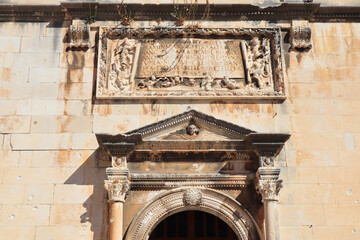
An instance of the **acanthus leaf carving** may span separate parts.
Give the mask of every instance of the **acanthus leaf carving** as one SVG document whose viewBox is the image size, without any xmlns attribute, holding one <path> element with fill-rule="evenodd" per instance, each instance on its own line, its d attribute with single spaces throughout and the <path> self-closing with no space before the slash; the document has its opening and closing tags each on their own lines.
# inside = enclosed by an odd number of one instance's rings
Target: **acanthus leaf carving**
<svg viewBox="0 0 360 240">
<path fill-rule="evenodd" d="M 308 22 L 306 21 L 293 21 L 292 26 L 290 30 L 290 40 L 291 48 L 292 50 L 303 51 L 308 51 L 312 48 L 311 39 L 311 28 Z"/>
<path fill-rule="evenodd" d="M 130 187 L 129 180 L 126 178 L 122 179 L 112 180 L 106 180 L 105 183 L 105 189 L 106 189 L 108 193 L 109 201 L 114 202 L 124 202 L 127 194 L 130 189 Z"/>
<path fill-rule="evenodd" d="M 277 201 L 278 199 L 278 194 L 282 187 L 282 180 L 272 180 L 266 179 L 268 180 L 259 180 L 259 181 L 256 188 L 257 188 L 257 191 L 261 194 L 262 198 L 262 201 L 268 200 L 272 200 Z"/>
<path fill-rule="evenodd" d="M 71 25 L 69 31 L 70 43 L 70 47 L 73 48 L 82 48 L 89 47 L 90 43 L 90 28 L 88 24 L 75 21 L 74 20 L 74 24 Z"/>
</svg>

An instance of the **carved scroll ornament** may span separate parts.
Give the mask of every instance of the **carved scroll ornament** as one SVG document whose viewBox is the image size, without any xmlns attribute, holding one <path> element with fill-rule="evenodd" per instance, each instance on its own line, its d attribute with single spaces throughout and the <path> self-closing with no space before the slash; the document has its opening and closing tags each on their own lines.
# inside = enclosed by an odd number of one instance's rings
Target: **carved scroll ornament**
<svg viewBox="0 0 360 240">
<path fill-rule="evenodd" d="M 280 30 L 275 28 L 250 29 L 228 28 L 201 28 L 193 30 L 184 28 L 102 28 L 100 39 L 97 86 L 96 95 L 98 99 L 145 98 L 225 98 L 246 98 L 250 97 L 284 98 L 284 86 L 283 69 L 281 57 Z"/>
</svg>

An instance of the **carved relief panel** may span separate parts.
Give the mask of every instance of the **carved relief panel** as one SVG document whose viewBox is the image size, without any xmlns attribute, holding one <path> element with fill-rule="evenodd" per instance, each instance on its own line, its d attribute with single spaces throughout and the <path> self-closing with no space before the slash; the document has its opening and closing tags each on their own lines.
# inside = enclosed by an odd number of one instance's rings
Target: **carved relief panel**
<svg viewBox="0 0 360 240">
<path fill-rule="evenodd" d="M 98 65 L 97 90 L 96 95 L 98 99 L 146 98 L 251 98 L 284 98 L 284 86 L 283 69 L 281 57 L 280 30 L 275 28 L 248 29 L 230 28 L 201 28 L 197 29 L 177 28 L 102 28 L 100 34 L 100 43 Z"/>
</svg>

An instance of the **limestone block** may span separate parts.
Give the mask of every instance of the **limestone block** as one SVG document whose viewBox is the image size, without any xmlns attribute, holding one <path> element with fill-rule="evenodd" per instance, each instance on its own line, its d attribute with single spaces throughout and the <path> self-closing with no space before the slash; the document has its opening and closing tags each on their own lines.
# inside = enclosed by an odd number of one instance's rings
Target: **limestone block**
<svg viewBox="0 0 360 240">
<path fill-rule="evenodd" d="M 13 227 L 7 226 L 2 226 L 0 229 L 0 236 L 5 236 L 9 239 L 24 240 L 34 239 L 35 235 L 35 227 L 14 226 Z"/>
<path fill-rule="evenodd" d="M 24 84 L 26 83 L 28 79 L 28 75 L 29 69 L 28 67 L 23 67 L 21 68 L 0 68 L 0 76 L 2 81 L 5 82 L 10 82 L 13 84 Z"/>
<path fill-rule="evenodd" d="M 62 162 L 64 157 L 62 156 L 65 155 L 60 153 L 64 152 L 68 152 L 66 151 L 46 151 L 40 150 L 42 151 L 32 151 L 32 167 L 37 168 L 50 168 L 56 166 L 57 161 L 58 162 Z"/>
<path fill-rule="evenodd" d="M 318 116 L 292 116 L 290 117 L 291 127 L 293 132 L 308 133 L 306 132 L 314 133 L 318 133 L 323 132 L 324 119 Z"/>
<path fill-rule="evenodd" d="M 94 67 L 95 59 L 95 53 L 93 52 L 77 52 L 69 51 L 71 52 L 61 53 L 60 56 L 60 67 L 63 68 L 69 68 L 67 69 L 74 68 L 92 68 Z"/>
<path fill-rule="evenodd" d="M 4 226 L 28 226 L 43 225 L 47 225 L 49 222 L 50 205 L 2 205 L 0 213 L 0 225 Z"/>
<path fill-rule="evenodd" d="M 33 152 L 31 151 L 20 151 L 19 162 L 19 167 L 22 168 L 27 168 L 31 167 L 32 158 Z"/>
<path fill-rule="evenodd" d="M 344 133 L 344 137 L 345 149 L 348 150 L 355 150 L 355 147 L 354 134 L 350 133 Z"/>
<path fill-rule="evenodd" d="M 360 115 L 360 100 L 340 100 L 342 101 L 338 101 L 338 104 L 339 114 L 352 115 Z"/>
<path fill-rule="evenodd" d="M 34 100 L 20 100 L 18 101 L 17 112 L 15 112 L 19 115 L 63 115 L 65 107 L 65 105 L 64 101 L 60 100 L 38 100 L 32 99 Z"/>
<path fill-rule="evenodd" d="M 43 28 L 44 31 L 43 34 L 44 37 L 51 37 L 56 36 L 61 37 L 59 36 L 65 37 L 68 31 L 68 27 L 69 23 L 65 22 L 63 22 L 61 27 L 59 26 L 50 26 L 48 25 Z"/>
<path fill-rule="evenodd" d="M 63 47 L 64 49 L 63 37 L 61 36 L 41 37 L 39 36 L 34 36 L 30 37 L 22 37 L 21 40 L 21 52 L 62 52 L 64 51 Z"/>
<path fill-rule="evenodd" d="M 93 132 L 96 133 L 110 133 L 115 134 L 122 133 L 128 131 L 132 129 L 136 129 L 139 126 L 141 126 L 139 120 L 140 122 L 140 117 L 137 115 L 126 115 L 121 118 L 117 116 L 110 116 L 106 117 L 94 116 L 93 123 Z"/>
<path fill-rule="evenodd" d="M 92 99 L 92 90 L 93 84 L 91 83 L 72 83 L 68 84 L 65 84 L 64 87 L 64 99 L 69 100 L 81 100 Z"/>
<path fill-rule="evenodd" d="M 299 188 L 298 184 L 283 184 L 283 188 L 281 190 L 281 194 L 279 194 L 279 198 L 280 204 L 298 204 L 299 202 Z"/>
<path fill-rule="evenodd" d="M 314 204 L 331 203 L 335 203 L 334 200 L 334 193 L 333 184 L 300 184 L 299 187 L 300 204 Z"/>
<path fill-rule="evenodd" d="M 92 111 L 92 105 L 91 100 L 66 100 L 65 103 L 65 115 L 85 116 L 87 116 L 91 115 Z"/>
<path fill-rule="evenodd" d="M 356 83 L 352 84 L 348 84 L 346 85 L 347 91 L 347 95 L 348 99 L 354 100 L 358 100 L 360 99 L 360 95 L 358 94 L 360 90 L 360 85 L 359 83 Z"/>
<path fill-rule="evenodd" d="M 82 184 L 84 181 L 84 175 L 82 170 L 78 170 L 78 168 L 7 168 L 4 172 L 2 178 L 4 183 L 25 184 L 54 184 L 59 183 L 63 184 L 65 182 L 69 184 Z"/>
<path fill-rule="evenodd" d="M 17 134 L 12 136 L 11 143 L 14 150 L 42 150 L 63 149 L 68 149 L 71 145 L 71 135 L 63 133 L 64 134 L 40 134 L 34 133 L 32 134 Z"/>
<path fill-rule="evenodd" d="M 56 186 L 55 184 L 54 197 L 54 203 L 57 204 L 81 204 L 85 203 L 85 202 L 89 204 L 91 202 L 91 198 L 93 191 L 93 186 L 83 185 L 67 185 L 57 184 Z"/>
<path fill-rule="evenodd" d="M 324 207 L 325 214 L 326 220 L 327 225 L 334 226 L 334 225 L 339 226 L 351 225 L 355 225 L 359 224 L 360 209 L 360 205 L 358 204 L 325 204 Z"/>
<path fill-rule="evenodd" d="M 94 68 L 69 68 L 71 69 L 67 69 L 67 81 L 73 83 L 88 82 L 92 83 L 94 80 Z"/>
<path fill-rule="evenodd" d="M 346 98 L 347 91 L 346 90 L 347 85 L 336 83 L 319 83 L 309 84 L 298 83 L 294 84 L 290 84 L 290 97 L 293 99 L 306 99 L 310 98 L 317 99 L 340 98 Z"/>
<path fill-rule="evenodd" d="M 19 152 L 15 151 L 5 150 L 0 150 L 0 166 L 5 168 L 10 167 L 18 167 L 19 163 Z"/>
<path fill-rule="evenodd" d="M 339 151 L 337 150 L 296 150 L 294 153 L 295 155 L 292 160 L 295 160 L 294 165 L 295 166 L 325 166 L 340 166 L 340 160 Z M 291 158 L 290 156 L 289 159 Z"/>
<path fill-rule="evenodd" d="M 0 149 L 4 148 L 3 147 L 4 139 L 5 134 L 0 134 Z"/>
<path fill-rule="evenodd" d="M 28 204 L 51 204 L 55 201 L 53 200 L 54 196 L 54 184 L 27 184 L 25 188 L 24 202 Z"/>
<path fill-rule="evenodd" d="M 359 62 L 360 56 L 360 54 L 352 53 L 350 54 L 334 53 L 332 54 L 327 54 L 326 60 L 326 64 L 327 64 L 329 68 L 337 68 L 352 67 L 354 64 L 355 63 Z"/>
<path fill-rule="evenodd" d="M 94 150 L 98 148 L 98 142 L 97 142 L 95 134 L 87 134 L 83 133 L 85 134 L 73 134 L 72 137 L 72 149 L 92 149 Z"/>
<path fill-rule="evenodd" d="M 29 81 L 30 83 L 34 82 L 47 83 L 56 83 L 65 82 L 66 72 L 66 70 L 61 68 L 55 68 L 57 67 L 52 68 L 38 67 L 36 68 L 32 67 L 34 68 L 29 68 Z"/>
<path fill-rule="evenodd" d="M 20 48 L 20 37 L 13 37 L 1 36 L 0 39 L 0 52 L 19 52 Z"/>
<path fill-rule="evenodd" d="M 57 133 L 61 132 L 62 128 L 61 123 L 61 119 L 63 119 L 59 116 L 32 116 L 31 123 L 31 133 Z"/>
<path fill-rule="evenodd" d="M 90 228 L 90 226 L 77 226 L 69 225 L 63 224 L 65 225 L 59 225 L 37 226 L 36 229 L 36 235 L 35 240 L 47 240 L 51 239 L 54 240 L 75 239 L 96 239 L 91 235 L 93 234 Z"/>
<path fill-rule="evenodd" d="M 0 26 L 0 35 L 5 36 L 41 36 L 48 23 L 44 22 L 2 22 Z"/>
<path fill-rule="evenodd" d="M 340 162 L 341 166 L 352 166 L 359 167 L 360 165 L 359 156 L 360 154 L 359 150 L 342 150 L 344 151 L 340 151 Z"/>
<path fill-rule="evenodd" d="M 335 202 L 338 204 L 360 204 L 360 184 L 334 184 Z"/>
<path fill-rule="evenodd" d="M 97 154 L 94 150 L 72 150 L 70 151 L 61 151 L 59 152 L 59 156 L 55 162 L 54 160 L 54 166 L 63 167 L 76 167 L 80 166 L 87 167 L 93 167 L 97 166 L 96 164 L 97 158 L 96 160 Z"/>
<path fill-rule="evenodd" d="M 35 54 L 33 53 L 18 53 L 14 54 L 14 57 L 13 66 L 18 67 L 25 67 L 23 66 L 32 67 L 48 67 L 50 68 L 59 66 L 59 59 L 60 53 L 55 52 L 51 52 L 43 53 L 45 52 L 40 52 Z"/>
<path fill-rule="evenodd" d="M 310 240 L 314 240 L 312 230 L 312 226 L 280 226 L 280 239 L 293 240 L 305 240 L 303 239 Z"/>
<path fill-rule="evenodd" d="M 17 100 L 7 100 L 1 99 L 0 102 L 0 115 L 11 115 L 15 114 L 17 106 Z"/>
<path fill-rule="evenodd" d="M 19 204 L 23 203 L 24 195 L 24 191 L 25 187 L 24 185 L 16 184 L 0 184 L 0 204 Z"/>
<path fill-rule="evenodd" d="M 292 134 L 291 139 L 292 145 L 293 143 L 294 148 L 301 150 L 311 149 L 316 150 L 323 150 L 330 149 L 328 150 L 344 149 L 344 144 L 343 135 L 339 133 L 330 134 L 322 133 L 294 133 L 296 134 Z"/>
<path fill-rule="evenodd" d="M 13 135 L 9 134 L 4 134 L 3 137 L 4 138 L 3 141 L 2 149 L 5 150 L 12 150 L 11 141 L 11 136 Z"/>
<path fill-rule="evenodd" d="M 353 226 L 314 226 L 313 231 L 314 240 L 315 239 L 338 240 L 341 239 L 355 239 L 356 233 Z"/>
<path fill-rule="evenodd" d="M 82 133 L 87 133 L 92 132 L 92 130 L 93 122 L 92 117 L 74 116 L 64 116 L 62 117 L 62 121 L 61 128 L 62 132 Z"/>
<path fill-rule="evenodd" d="M 317 183 L 319 182 L 318 175 L 318 171 L 316 168 L 312 167 L 284 167 L 286 168 L 281 168 L 280 177 L 280 179 L 283 179 L 283 181 L 289 184 L 294 183 L 304 183 L 302 184 L 309 183 Z"/>
<path fill-rule="evenodd" d="M 348 68 L 343 68 L 329 69 L 329 79 L 328 77 L 327 81 L 333 81 L 350 82 L 348 81 L 354 82 L 352 81 L 357 81 L 357 76 L 359 76 L 359 69 L 358 69 L 355 67 L 346 67 Z"/>
<path fill-rule="evenodd" d="M 63 84 L 55 83 L 35 83 L 31 84 L 27 84 L 27 86 L 29 90 L 29 98 L 32 99 L 47 99 L 51 100 L 56 99 L 61 99 L 63 98 L 64 86 Z"/>
<path fill-rule="evenodd" d="M 310 225 L 325 225 L 325 221 L 324 208 L 323 204 L 308 204 L 304 205 L 290 204 L 282 204 L 278 205 L 279 215 L 279 226 L 289 226 Z"/>
<path fill-rule="evenodd" d="M 347 184 L 351 184 L 360 182 L 360 174 L 359 176 L 360 167 L 330 167 L 324 168 L 326 167 L 322 168 L 318 168 L 318 171 L 319 183 L 326 183 Z"/>
<path fill-rule="evenodd" d="M 5 68 L 9 68 L 14 67 L 15 55 L 15 53 L 0 53 L 0 67 Z"/>
<path fill-rule="evenodd" d="M 82 204 L 55 204 L 51 206 L 50 220 L 50 224 L 69 225 L 67 224 L 76 225 L 82 225 L 80 224 L 86 220 L 89 216 L 89 212 L 87 208 L 90 206 L 85 206 Z M 66 212 L 66 214 L 63 213 Z"/>
<path fill-rule="evenodd" d="M 29 116 L 16 116 L 12 115 L 14 116 L 0 116 L 0 133 L 29 133 L 30 131 L 30 125 L 31 117 Z"/>
</svg>

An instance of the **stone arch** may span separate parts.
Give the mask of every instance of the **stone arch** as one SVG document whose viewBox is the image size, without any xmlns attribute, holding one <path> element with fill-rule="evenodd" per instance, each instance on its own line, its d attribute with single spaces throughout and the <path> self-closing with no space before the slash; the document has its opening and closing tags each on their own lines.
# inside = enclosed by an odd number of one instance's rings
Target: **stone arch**
<svg viewBox="0 0 360 240">
<path fill-rule="evenodd" d="M 170 190 L 160 194 L 142 208 L 135 217 L 130 225 L 125 240 L 147 240 L 154 229 L 162 220 L 171 215 L 182 211 L 193 210 L 197 210 L 207 212 L 218 217 L 228 224 L 233 230 L 239 239 L 244 240 L 257 240 L 261 238 L 255 222 L 249 213 L 234 199 L 219 192 L 212 189 L 195 187 L 183 187 Z"/>
</svg>

